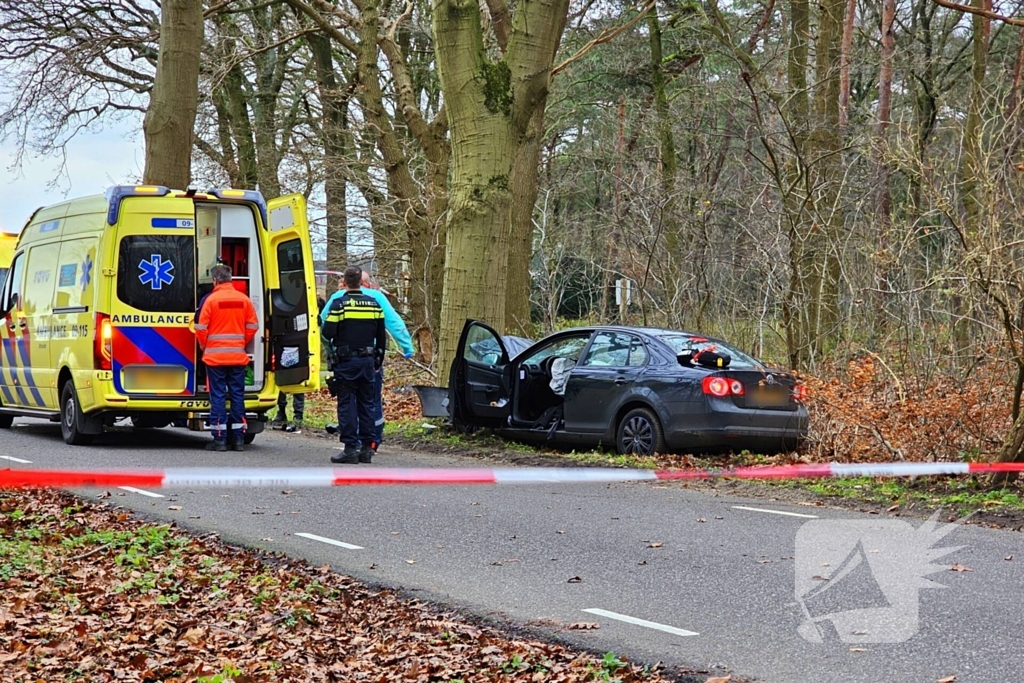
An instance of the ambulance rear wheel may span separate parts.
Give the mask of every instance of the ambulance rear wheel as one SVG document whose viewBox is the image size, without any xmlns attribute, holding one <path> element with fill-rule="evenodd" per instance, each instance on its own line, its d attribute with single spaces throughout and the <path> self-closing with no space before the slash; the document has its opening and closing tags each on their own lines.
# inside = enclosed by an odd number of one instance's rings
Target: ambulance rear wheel
<svg viewBox="0 0 1024 683">
<path fill-rule="evenodd" d="M 12 427 L 14 416 L 6 414 L 0 414 L 0 429 L 9 429 Z"/>
<path fill-rule="evenodd" d="M 244 436 L 244 444 L 248 445 L 253 443 L 257 435 L 256 433 L 251 433 L 247 432 Z"/>
<path fill-rule="evenodd" d="M 81 418 L 81 412 L 73 382 L 67 381 L 63 386 L 61 393 L 61 428 L 63 439 L 68 445 L 87 445 L 93 441 L 94 435 L 81 433 L 78 428 Z"/>
</svg>

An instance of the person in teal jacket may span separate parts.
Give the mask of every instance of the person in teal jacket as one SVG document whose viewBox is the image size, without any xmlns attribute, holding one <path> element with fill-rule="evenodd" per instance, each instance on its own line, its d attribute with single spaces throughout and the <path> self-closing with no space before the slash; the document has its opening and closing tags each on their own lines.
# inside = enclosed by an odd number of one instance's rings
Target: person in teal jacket
<svg viewBox="0 0 1024 683">
<path fill-rule="evenodd" d="M 381 306 L 384 311 L 385 328 L 398 344 L 405 359 L 411 358 L 415 352 L 410 334 L 404 322 L 381 288 L 371 280 L 366 270 L 363 270 L 361 291 L 372 298 Z M 383 438 L 384 423 L 382 396 L 383 384 L 383 365 L 375 374 L 375 419 L 374 442 L 371 446 L 375 452 Z M 333 294 L 321 310 L 320 316 L 321 328 L 325 321 L 327 311 L 329 311 L 334 300 L 341 297 L 346 293 L 343 286 Z"/>
</svg>

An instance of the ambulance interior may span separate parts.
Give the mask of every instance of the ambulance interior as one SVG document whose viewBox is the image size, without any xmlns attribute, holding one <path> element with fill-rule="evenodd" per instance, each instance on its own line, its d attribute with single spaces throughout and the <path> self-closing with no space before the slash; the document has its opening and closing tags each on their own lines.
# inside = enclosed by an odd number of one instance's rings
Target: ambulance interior
<svg viewBox="0 0 1024 683">
<path fill-rule="evenodd" d="M 255 219 L 250 206 L 225 204 L 205 204 L 196 202 L 197 296 L 197 303 L 214 289 L 210 271 L 219 260 L 231 268 L 233 286 L 250 297 L 258 314 L 259 328 L 254 338 L 245 348 L 251 360 L 246 375 L 246 391 L 258 391 L 262 389 L 264 381 L 266 351 L 264 347 L 265 332 L 264 283 Z M 197 344 L 196 355 L 197 364 L 196 393 L 206 393 L 206 367 L 200 361 L 202 353 Z"/>
</svg>

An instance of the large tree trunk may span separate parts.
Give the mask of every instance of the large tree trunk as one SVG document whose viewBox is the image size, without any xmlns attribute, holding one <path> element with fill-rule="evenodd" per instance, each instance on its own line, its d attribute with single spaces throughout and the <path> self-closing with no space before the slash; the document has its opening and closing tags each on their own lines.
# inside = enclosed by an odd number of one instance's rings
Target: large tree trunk
<svg viewBox="0 0 1024 683">
<path fill-rule="evenodd" d="M 839 60 L 845 0 L 823 0 L 820 5 L 815 55 L 814 125 L 808 140 L 807 158 L 814 201 L 814 224 L 806 237 L 803 271 L 804 289 L 807 296 L 808 325 L 807 336 L 813 359 L 817 359 L 838 335 L 839 306 L 839 237 L 843 223 L 839 195 L 842 180 L 841 149 L 842 143 L 839 131 Z"/>
<path fill-rule="evenodd" d="M 978 14 L 972 14 L 972 29 L 973 53 L 969 106 L 964 135 L 964 161 L 962 171 L 962 193 L 964 209 L 964 234 L 977 235 L 980 227 L 983 202 L 984 170 L 985 161 L 982 146 L 982 109 L 986 95 L 984 86 L 986 77 L 990 20 Z M 969 308 L 966 303 L 968 298 L 957 292 L 952 299 L 952 313 L 954 320 L 954 340 L 957 355 L 966 360 L 970 346 Z M 972 6 L 982 10 L 990 9 L 988 0 L 973 0 Z"/>
<path fill-rule="evenodd" d="M 198 0 L 164 0 L 161 11 L 160 48 L 151 99 L 143 124 L 146 148 L 143 182 L 185 190 L 191 182 L 191 158 L 198 99 L 198 82 L 203 31 L 202 1 Z"/>
<path fill-rule="evenodd" d="M 533 336 L 531 326 L 531 303 L 532 283 L 530 268 L 533 251 L 533 216 L 539 191 L 538 169 L 540 165 L 541 149 L 544 132 L 544 105 L 540 104 L 534 116 L 525 139 L 519 145 L 515 155 L 512 176 L 513 202 L 512 207 L 512 237 L 510 241 L 507 261 L 508 273 L 505 328 L 509 333 L 529 337 Z"/>
<path fill-rule="evenodd" d="M 688 254 L 684 253 L 684 242 L 677 215 L 675 189 L 677 166 L 675 146 L 663 67 L 663 50 L 661 29 L 656 6 L 648 14 L 647 21 L 649 34 L 651 77 L 656 114 L 660 149 L 660 185 L 661 191 L 659 215 L 666 244 L 668 272 L 664 274 L 666 286 L 666 302 L 669 327 L 683 328 L 683 304 L 681 297 L 684 264 L 689 262 Z"/>
<path fill-rule="evenodd" d="M 841 134 L 845 134 L 849 117 L 850 79 L 850 62 L 856 13 L 857 0 L 847 0 L 847 5 L 841 44 L 840 67 L 840 83 L 839 118 Z"/>
<path fill-rule="evenodd" d="M 501 326 L 505 322 L 508 248 L 512 224 L 512 178 L 515 153 L 527 137 L 531 120 L 547 98 L 551 67 L 566 18 L 568 0 L 537 0 L 517 6 L 507 49 L 502 60 L 491 60 L 484 45 L 479 2 L 472 0 L 437 0 L 433 6 L 435 52 L 450 130 L 452 159 L 446 241 L 444 296 L 442 305 L 438 370 L 438 383 L 445 383 L 464 321 L 472 317 Z"/>
<path fill-rule="evenodd" d="M 875 139 L 875 206 L 874 210 L 876 230 L 875 290 L 875 312 L 878 316 L 876 330 L 885 324 L 886 316 L 882 313 L 886 302 L 885 292 L 891 290 L 890 275 L 892 269 L 889 252 L 889 235 L 892 200 L 890 188 L 890 170 L 887 158 L 887 130 L 891 120 L 891 99 L 895 38 L 893 29 L 895 13 L 895 0 L 883 0 L 881 23 L 881 58 L 878 87 L 878 121 Z"/>
<path fill-rule="evenodd" d="M 287 60 L 281 57 L 282 47 L 270 47 L 259 52 L 254 56 L 256 89 L 254 100 L 254 130 L 258 183 L 260 191 L 269 199 L 282 194 L 278 175 L 281 158 L 277 137 L 279 129 L 278 112 L 278 98 L 285 79 Z M 258 47 L 266 47 L 274 42 L 276 29 L 283 21 L 284 5 L 257 6 L 251 12 L 252 19 L 257 29 L 256 39 Z"/>
<path fill-rule="evenodd" d="M 790 275 L 788 288 L 783 300 L 782 313 L 790 365 L 793 369 L 802 367 L 807 357 L 809 343 L 808 338 L 807 309 L 809 294 L 806 284 L 805 241 L 810 227 L 806 171 L 804 163 L 806 152 L 810 105 L 807 79 L 809 44 L 810 8 L 807 0 L 791 0 L 789 44 L 787 52 L 787 89 L 784 112 L 792 146 L 792 154 L 785 169 L 783 202 L 789 240 L 789 255 Z"/>
<path fill-rule="evenodd" d="M 308 34 L 307 41 L 313 55 L 322 112 L 321 133 L 324 151 L 323 166 L 326 206 L 326 265 L 328 270 L 343 271 L 347 264 L 347 209 L 346 192 L 348 180 L 348 141 L 347 118 L 348 96 L 341 88 L 337 77 L 329 38 L 321 34 Z M 328 278 L 326 294 L 332 293 L 338 287 L 338 278 Z"/>
</svg>

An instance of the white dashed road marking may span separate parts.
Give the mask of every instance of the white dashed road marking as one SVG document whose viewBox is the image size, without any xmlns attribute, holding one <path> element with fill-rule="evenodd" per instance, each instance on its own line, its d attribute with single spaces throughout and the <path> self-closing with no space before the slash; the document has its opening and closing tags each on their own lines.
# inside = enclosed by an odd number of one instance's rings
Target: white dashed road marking
<svg viewBox="0 0 1024 683">
<path fill-rule="evenodd" d="M 735 509 L 760 512 L 772 514 L 797 517 L 802 518 L 815 519 L 819 517 L 818 516 L 791 512 L 740 506 L 731 506 Z"/>
<path fill-rule="evenodd" d="M 582 611 L 592 614 L 620 621 L 627 623 L 657 630 L 680 636 L 695 636 L 700 634 L 686 630 L 617 613 L 597 608 L 582 609 Z"/>
<path fill-rule="evenodd" d="M 364 549 L 363 547 L 328 538 L 308 533 L 301 532 L 293 535 L 325 543 L 352 550 L 357 550 Z"/>
<path fill-rule="evenodd" d="M 1 455 L 0 459 L 5 459 L 13 462 L 25 464 L 31 464 L 32 461 L 11 456 Z"/>
<path fill-rule="evenodd" d="M 156 498 L 161 498 L 165 497 L 164 495 L 129 486 L 121 486 L 120 489 L 130 492 L 136 493 L 144 496 Z"/>
</svg>

